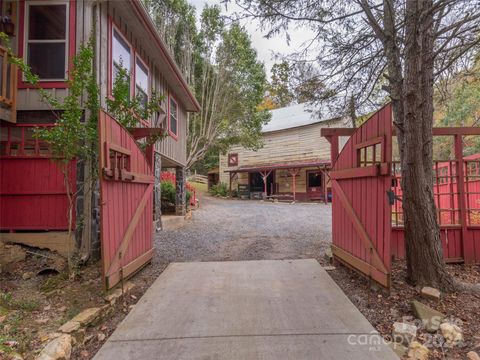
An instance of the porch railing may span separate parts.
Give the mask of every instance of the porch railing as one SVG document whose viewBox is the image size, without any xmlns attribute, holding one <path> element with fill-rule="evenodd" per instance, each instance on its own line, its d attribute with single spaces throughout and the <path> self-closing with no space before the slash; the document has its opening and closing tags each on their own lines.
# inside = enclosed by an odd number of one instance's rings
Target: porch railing
<svg viewBox="0 0 480 360">
<path fill-rule="evenodd" d="M 16 110 L 17 88 L 17 67 L 8 61 L 8 57 L 7 48 L 0 46 L 0 120 L 4 120 L 10 122 L 16 123 Z"/>
</svg>

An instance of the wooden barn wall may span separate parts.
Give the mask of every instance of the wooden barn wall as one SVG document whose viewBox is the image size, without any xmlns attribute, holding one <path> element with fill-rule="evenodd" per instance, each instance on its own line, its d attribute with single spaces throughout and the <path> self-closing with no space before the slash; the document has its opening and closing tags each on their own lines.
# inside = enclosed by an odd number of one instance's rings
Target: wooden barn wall
<svg viewBox="0 0 480 360">
<path fill-rule="evenodd" d="M 275 184 L 278 184 L 278 193 L 292 193 L 292 178 L 289 174 L 287 170 L 275 170 Z M 302 168 L 296 178 L 296 193 L 306 193 L 307 189 L 307 171 L 318 170 L 318 168 Z M 239 184 L 248 184 L 248 173 L 238 173 L 238 180 L 232 181 L 232 189 L 236 189 Z M 327 187 L 330 187 L 330 181 L 327 182 Z M 228 185 L 228 176 L 226 182 Z"/>
<path fill-rule="evenodd" d="M 238 153 L 238 166 L 250 166 L 297 161 L 302 161 L 312 159 L 330 160 L 330 144 L 326 139 L 320 136 L 320 129 L 323 127 L 340 127 L 345 126 L 345 120 L 335 120 L 327 122 L 267 133 L 263 135 L 264 146 L 256 151 L 246 149 L 240 146 L 235 146 L 230 149 L 228 153 Z M 220 155 L 220 181 L 229 184 L 229 174 L 224 170 L 232 170 L 237 167 L 228 167 L 227 161 L 228 155 Z M 305 171 L 302 170 L 299 182 L 303 181 L 303 189 L 305 189 Z M 248 181 L 246 176 L 239 175 L 239 182 L 243 183 Z M 302 187 L 298 186 L 298 191 L 302 191 Z"/>
<path fill-rule="evenodd" d="M 134 16 L 128 12 L 128 6 L 121 1 L 112 1 L 94 2 L 86 0 L 76 0 L 76 46 L 77 50 L 82 42 L 88 41 L 93 24 L 96 23 L 96 52 L 97 76 L 100 86 L 100 96 L 101 106 L 106 110 L 106 99 L 108 95 L 109 51 L 109 16 L 113 19 L 116 25 L 148 66 L 150 71 L 151 87 L 157 92 L 165 95 L 161 107 L 167 112 L 168 96 L 169 91 L 176 98 L 162 74 L 162 70 L 155 63 L 155 57 L 158 50 L 155 45 L 148 42 L 143 34 L 144 29 L 139 25 Z M 157 144 L 156 149 L 159 153 L 180 165 L 184 165 L 186 161 L 186 130 L 187 115 L 184 105 L 178 100 L 178 139 L 176 140 L 169 136 Z M 38 91 L 31 89 L 18 89 L 18 110 L 50 110 L 48 106 L 40 101 Z M 67 93 L 67 89 L 48 89 L 57 98 L 63 98 Z"/>
</svg>

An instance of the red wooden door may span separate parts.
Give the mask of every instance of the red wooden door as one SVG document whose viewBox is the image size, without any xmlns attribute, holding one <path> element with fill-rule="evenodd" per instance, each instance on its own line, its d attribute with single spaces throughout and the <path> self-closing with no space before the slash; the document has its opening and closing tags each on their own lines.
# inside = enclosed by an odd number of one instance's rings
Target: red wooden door
<svg viewBox="0 0 480 360">
<path fill-rule="evenodd" d="M 315 199 L 319 199 L 324 197 L 324 192 L 323 188 L 324 180 L 322 174 L 319 170 L 310 170 L 312 171 L 307 171 L 307 192 L 308 198 L 313 200 Z"/>
<path fill-rule="evenodd" d="M 134 273 L 151 260 L 153 253 L 153 192 L 154 178 L 151 166 L 151 157 L 146 156 L 129 132 L 114 119 L 101 111 L 99 118 L 100 176 L 101 206 L 101 238 L 103 273 L 106 289 L 111 288 L 123 279 Z"/>
<path fill-rule="evenodd" d="M 333 198 L 332 205 L 332 250 L 336 259 L 353 267 L 384 286 L 389 287 L 391 262 L 390 245 L 391 230 L 390 209 L 387 193 L 391 186 L 391 178 L 390 173 L 392 128 L 391 105 L 386 105 L 367 120 L 350 138 L 336 160 L 331 173 Z"/>
</svg>

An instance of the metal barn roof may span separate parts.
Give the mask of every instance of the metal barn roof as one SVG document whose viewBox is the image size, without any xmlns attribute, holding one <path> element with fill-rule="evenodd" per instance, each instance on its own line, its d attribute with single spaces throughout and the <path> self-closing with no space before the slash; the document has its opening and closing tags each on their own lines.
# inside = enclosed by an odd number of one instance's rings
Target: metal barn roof
<svg viewBox="0 0 480 360">
<path fill-rule="evenodd" d="M 271 110 L 272 119 L 267 124 L 262 127 L 262 133 L 282 130 L 316 123 L 333 119 L 336 117 L 331 114 L 322 113 L 322 116 L 319 116 L 318 112 L 313 108 L 311 104 L 303 103 L 282 108 Z"/>
</svg>

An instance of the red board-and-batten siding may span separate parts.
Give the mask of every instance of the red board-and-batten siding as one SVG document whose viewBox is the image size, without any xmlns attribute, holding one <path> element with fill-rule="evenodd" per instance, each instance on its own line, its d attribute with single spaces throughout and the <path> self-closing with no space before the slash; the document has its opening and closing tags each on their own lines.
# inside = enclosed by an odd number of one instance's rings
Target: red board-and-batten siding
<svg viewBox="0 0 480 360">
<path fill-rule="evenodd" d="M 2 124 L 0 128 L 2 152 L 0 156 L 0 229 L 9 231 L 22 230 L 68 230 L 68 210 L 69 206 L 63 173 L 56 163 L 52 161 L 47 149 L 39 144 L 39 140 L 32 137 L 33 131 L 33 125 L 25 126 L 18 126 Z M 69 175 L 72 197 L 76 190 L 76 162 L 72 161 L 69 170 Z M 73 221 L 75 221 L 75 209 L 72 209 Z"/>
<path fill-rule="evenodd" d="M 153 198 L 152 193 L 154 180 L 151 165 L 151 159 L 147 158 L 130 133 L 111 117 L 102 112 L 99 117 L 100 155 L 100 167 L 101 177 L 100 181 L 101 201 L 101 236 L 103 269 L 106 279 L 106 287 L 110 288 L 120 281 L 121 277 L 126 277 L 152 258 L 153 254 Z M 108 178 L 105 174 L 107 163 L 106 144 L 124 149 L 130 153 L 130 171 L 134 177 L 133 181 L 126 181 Z M 143 205 L 138 222 L 135 227 L 124 253 L 119 255 L 119 249 L 130 225 L 134 220 L 137 208 L 142 205 L 142 201 L 146 201 Z M 117 264 L 115 256 L 119 257 Z M 119 273 L 122 268 L 123 274 Z"/>
<path fill-rule="evenodd" d="M 386 191 L 391 185 L 391 179 L 387 176 L 379 177 L 366 177 L 338 179 L 337 182 L 349 201 L 353 210 L 364 227 L 388 273 L 391 266 L 390 241 L 391 233 L 390 208 L 387 202 Z M 357 168 L 357 145 L 375 138 L 384 137 L 382 148 L 382 162 L 386 162 L 391 156 L 391 109 L 388 105 L 375 114 L 354 133 L 349 139 L 335 162 L 332 172 Z M 352 222 L 351 216 L 341 204 L 338 191 L 333 188 L 332 225 L 332 239 L 333 245 L 352 255 L 366 264 L 372 264 L 371 254 Z"/>
<path fill-rule="evenodd" d="M 106 108 L 106 100 L 108 96 L 110 49 L 110 34 L 112 21 L 115 24 L 149 68 L 151 79 L 151 87 L 157 92 L 165 95 L 162 104 L 163 109 L 167 112 L 168 104 L 168 94 L 173 94 L 178 104 L 178 139 L 176 140 L 169 136 L 157 144 L 156 149 L 163 157 L 178 165 L 186 165 L 186 152 L 187 114 L 186 107 L 182 102 L 172 85 L 165 78 L 164 73 L 167 69 L 160 69 L 155 59 L 158 54 L 158 49 L 152 41 L 148 41 L 149 37 L 145 35 L 145 25 L 139 25 L 138 20 L 129 9 L 130 5 L 122 1 L 110 1 L 94 2 L 82 0 L 71 0 L 69 5 L 75 8 L 75 22 L 76 36 L 70 38 L 75 40 L 75 48 L 78 49 L 81 43 L 88 41 L 95 19 L 96 25 L 96 52 L 97 76 L 100 86 L 101 107 Z M 34 89 L 19 89 L 18 94 L 17 109 L 21 111 L 32 110 L 49 110 L 48 106 L 40 101 L 39 93 Z M 62 87 L 48 86 L 53 95 L 60 98 L 64 97 L 68 91 L 62 83 Z"/>
<path fill-rule="evenodd" d="M 39 157 L 24 157 L 18 156 L 7 157 L 1 156 L 0 161 L 0 230 L 68 230 L 68 211 L 69 205 L 65 187 L 63 174 L 51 159 Z M 71 167 L 71 184 L 75 184 L 75 163 Z"/>
</svg>

